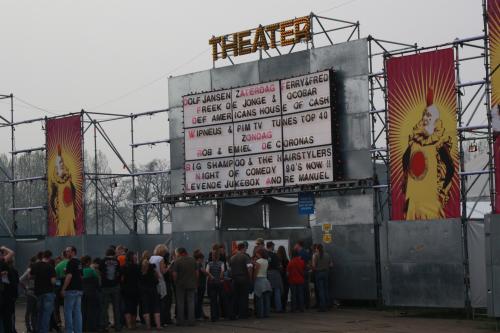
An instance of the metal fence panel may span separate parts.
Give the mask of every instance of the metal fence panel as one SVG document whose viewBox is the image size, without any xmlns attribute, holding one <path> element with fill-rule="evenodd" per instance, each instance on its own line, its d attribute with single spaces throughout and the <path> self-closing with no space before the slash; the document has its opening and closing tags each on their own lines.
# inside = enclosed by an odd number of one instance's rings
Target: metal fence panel
<svg viewBox="0 0 500 333">
<path fill-rule="evenodd" d="M 414 263 L 424 263 L 428 262 L 439 263 L 462 263 L 463 259 L 462 238 L 462 233 L 461 224 L 459 219 L 449 219 L 447 220 L 411 221 L 390 221 L 388 230 L 389 234 L 389 260 L 393 263 L 403 263 L 407 262 Z"/>
<path fill-rule="evenodd" d="M 390 277 L 389 281 L 385 281 L 384 286 L 389 289 L 389 297 L 385 300 L 387 305 L 396 306 L 437 307 L 458 308 L 463 308 L 465 304 L 465 290 L 463 277 L 463 265 L 454 263 L 436 263 L 429 262 L 425 263 L 390 263 L 388 268 L 390 271 Z"/>
<path fill-rule="evenodd" d="M 486 270 L 485 244 L 484 221 L 469 221 L 467 230 L 468 238 L 469 269 L 470 273 L 470 294 L 472 308 L 486 308 L 487 304 Z"/>
<path fill-rule="evenodd" d="M 364 300 L 373 300 L 377 298 L 376 281 L 376 271 L 374 253 L 374 238 L 372 226 L 356 224 L 354 225 L 335 225 L 332 229 L 332 241 L 329 245 L 323 242 L 323 232 L 321 226 L 316 226 L 312 228 L 313 242 L 322 244 L 327 252 L 332 256 L 334 265 L 333 270 L 333 283 L 334 297 L 339 299 Z"/>
<path fill-rule="evenodd" d="M 30 258 L 37 255 L 38 252 L 43 251 L 47 249 L 45 240 L 41 240 L 27 241 L 19 241 L 14 247 L 6 246 L 15 251 L 15 265 L 21 275 L 22 275 L 30 263 Z M 58 256 L 61 252 L 54 248 L 50 247 L 49 249 L 52 251 L 54 256 Z"/>
<path fill-rule="evenodd" d="M 385 252 L 383 281 L 384 299 L 387 305 L 396 306 L 411 306 L 460 308 L 465 306 L 465 294 L 462 240 L 460 219 L 452 219 L 448 220 L 412 221 L 389 221 L 384 229 L 387 233 L 386 237 L 381 237 L 383 246 L 387 247 Z"/>
<path fill-rule="evenodd" d="M 487 280 L 487 297 L 488 315 L 492 317 L 500 317 L 500 215 L 498 214 L 485 215 L 485 238 L 486 248 L 485 248 Z"/>
<path fill-rule="evenodd" d="M 171 241 L 172 243 L 172 238 L 171 234 L 167 235 L 136 235 L 138 247 L 137 250 L 140 254 L 141 253 L 146 250 L 150 251 L 151 254 L 155 246 L 159 244 L 163 244 L 167 245 L 167 247 L 171 248 L 172 246 Z"/>
</svg>

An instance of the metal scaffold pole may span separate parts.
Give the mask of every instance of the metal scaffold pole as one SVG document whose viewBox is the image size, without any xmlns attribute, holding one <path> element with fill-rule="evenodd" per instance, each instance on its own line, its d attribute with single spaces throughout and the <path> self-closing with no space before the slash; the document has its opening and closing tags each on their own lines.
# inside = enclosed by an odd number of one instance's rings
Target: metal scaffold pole
<svg viewBox="0 0 500 333">
<path fill-rule="evenodd" d="M 494 151 L 493 146 L 494 142 L 494 138 L 492 130 L 491 99 L 491 78 L 489 58 L 489 43 L 487 3 L 486 0 L 482 0 L 483 12 L 483 16 L 484 48 L 484 52 L 485 92 L 485 104 L 487 115 L 487 126 L 488 148 L 488 167 L 489 171 L 488 175 L 489 181 L 489 188 L 491 208 L 492 213 L 496 211 L 495 202 L 496 192 L 494 180 L 494 172 L 495 168 L 494 163 Z"/>
<path fill-rule="evenodd" d="M 11 230 L 15 236 L 17 230 L 16 213 L 16 183 L 14 180 L 16 179 L 15 168 L 15 134 L 14 115 L 13 94 L 10 94 L 10 101 L 11 123 L 11 177 L 12 181 L 11 186 L 12 210 L 12 217 Z"/>
<path fill-rule="evenodd" d="M 461 210 L 462 240 L 464 273 L 465 295 L 465 308 L 469 316 L 471 314 L 470 289 L 470 283 L 469 260 L 468 250 L 467 227 L 468 223 L 467 216 L 467 176 L 465 173 L 465 167 L 464 138 L 464 132 L 460 131 L 458 133 L 459 145 L 460 167 L 460 180 L 461 184 L 460 188 Z M 461 128 L 463 124 L 463 113 L 461 88 L 460 63 L 460 56 L 458 43 L 454 45 L 455 57 L 456 91 L 457 105 L 458 127 Z"/>
<path fill-rule="evenodd" d="M 98 234 L 99 226 L 98 202 L 98 178 L 97 176 L 94 178 L 95 198 L 95 216 L 96 230 L 96 234 Z M 98 174 L 98 166 L 97 141 L 97 135 L 96 120 L 93 120 L 94 130 L 94 171 L 97 175 Z M 101 229 L 101 233 L 104 234 L 104 225 L 102 225 Z"/>
<path fill-rule="evenodd" d="M 130 118 L 131 124 L 131 154 L 132 182 L 132 186 L 133 208 L 133 230 L 136 235 L 138 231 L 137 214 L 137 208 L 135 204 L 136 204 L 137 199 L 136 186 L 136 181 L 135 179 L 136 175 L 135 156 L 134 149 L 135 151 L 134 140 L 134 117 L 132 114 Z"/>
<path fill-rule="evenodd" d="M 379 207 L 378 204 L 379 198 L 381 194 L 379 188 L 374 188 L 374 198 L 373 202 L 374 206 L 374 233 L 375 255 L 376 280 L 377 288 L 377 302 L 379 307 L 383 305 L 382 286 L 381 261 L 380 244 L 380 227 L 383 222 L 383 207 Z M 371 74 L 369 77 L 370 101 L 371 101 L 370 109 L 374 111 L 374 79 Z M 368 44 L 369 50 L 369 73 L 373 74 L 373 69 L 372 40 L 369 40 Z M 371 148 L 373 148 L 376 140 L 375 129 L 376 122 L 373 116 L 371 118 L 371 129 L 372 143 Z M 376 157 L 374 157 L 372 161 L 374 184 L 378 186 L 377 168 Z"/>
</svg>

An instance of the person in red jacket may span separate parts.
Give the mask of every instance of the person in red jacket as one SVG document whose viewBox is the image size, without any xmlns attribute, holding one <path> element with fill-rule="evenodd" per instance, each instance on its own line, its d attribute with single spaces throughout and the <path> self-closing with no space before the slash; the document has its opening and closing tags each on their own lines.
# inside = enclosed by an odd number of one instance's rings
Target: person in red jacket
<svg viewBox="0 0 500 333">
<path fill-rule="evenodd" d="M 299 312 L 304 312 L 304 286 L 305 278 L 304 280 L 305 263 L 296 250 L 292 251 L 292 258 L 287 266 L 288 280 L 291 292 L 292 312 L 301 311 Z"/>
</svg>

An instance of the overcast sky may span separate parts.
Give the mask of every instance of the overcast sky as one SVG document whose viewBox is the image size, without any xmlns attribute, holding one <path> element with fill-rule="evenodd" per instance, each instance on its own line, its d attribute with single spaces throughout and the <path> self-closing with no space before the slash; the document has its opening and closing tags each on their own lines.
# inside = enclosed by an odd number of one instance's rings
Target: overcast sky
<svg viewBox="0 0 500 333">
<path fill-rule="evenodd" d="M 39 0 L 35 1 L 14 0 L 1 2 L 0 21 L 1 40 L 0 57 L 0 93 L 13 94 L 24 101 L 51 112 L 47 113 L 15 100 L 16 120 L 78 111 L 83 108 L 88 110 L 126 114 L 164 108 L 168 105 L 167 77 L 211 68 L 212 64 L 208 42 L 211 35 L 222 35 L 280 21 L 314 12 L 326 16 L 353 21 L 361 21 L 361 36 L 371 35 L 384 39 L 429 45 L 450 41 L 457 37 L 468 37 L 480 35 L 483 29 L 481 0 L 436 0 L 432 1 L 398 0 L 277 1 L 269 0 L 238 1 L 96 0 L 75 1 L 63 0 Z M 138 122 L 136 141 L 141 142 L 168 137 L 166 116 L 154 121 L 146 120 Z M 17 149 L 40 145 L 43 140 L 43 133 L 39 124 L 17 130 Z M 128 122 L 120 122 L 106 127 L 126 159 L 130 160 Z M 169 157 L 165 146 L 138 152 L 138 159 L 144 162 L 154 157 Z M 8 131 L 0 127 L 0 152 L 10 152 Z M 8 115 L 6 103 L 0 103 L 0 115 Z M 111 156 L 110 165 L 118 165 Z"/>
</svg>

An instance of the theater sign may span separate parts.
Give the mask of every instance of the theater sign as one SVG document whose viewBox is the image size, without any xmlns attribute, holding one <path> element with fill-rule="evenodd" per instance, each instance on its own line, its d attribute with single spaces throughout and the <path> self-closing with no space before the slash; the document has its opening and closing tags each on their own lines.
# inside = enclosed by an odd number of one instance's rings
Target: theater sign
<svg viewBox="0 0 500 333">
<path fill-rule="evenodd" d="M 260 25 L 259 27 L 231 34 L 220 36 L 214 36 L 209 40 L 212 50 L 212 58 L 214 62 L 221 58 L 224 59 L 230 56 L 236 57 L 257 52 L 259 50 L 266 50 L 276 48 L 280 46 L 290 46 L 305 41 L 311 40 L 311 28 L 310 15 L 264 26 Z"/>
</svg>

